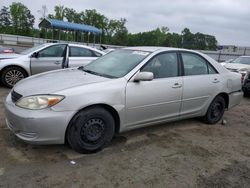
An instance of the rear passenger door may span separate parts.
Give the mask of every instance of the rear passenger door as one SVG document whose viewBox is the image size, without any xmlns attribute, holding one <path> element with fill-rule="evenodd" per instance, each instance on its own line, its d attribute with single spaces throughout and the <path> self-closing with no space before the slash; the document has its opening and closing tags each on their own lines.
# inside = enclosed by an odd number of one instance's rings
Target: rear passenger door
<svg viewBox="0 0 250 188">
<path fill-rule="evenodd" d="M 211 101 L 214 96 L 214 94 L 219 92 L 220 77 L 216 70 L 212 66 L 207 60 L 200 55 L 195 53 L 189 52 L 181 52 L 181 57 L 183 65 L 183 92 L 182 101 L 181 116 L 195 116 L 201 114 L 205 110 L 207 106 L 209 101 Z"/>
<path fill-rule="evenodd" d="M 87 64 L 101 56 L 103 55 L 93 50 L 88 49 L 83 47 L 71 46 L 69 48 L 69 67 L 76 67 L 83 66 L 87 65 Z"/>
</svg>

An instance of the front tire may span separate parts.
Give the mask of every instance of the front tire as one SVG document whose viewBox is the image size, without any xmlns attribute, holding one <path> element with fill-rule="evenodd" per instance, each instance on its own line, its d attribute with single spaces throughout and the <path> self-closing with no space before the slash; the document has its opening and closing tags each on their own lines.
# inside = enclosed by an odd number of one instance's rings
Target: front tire
<svg viewBox="0 0 250 188">
<path fill-rule="evenodd" d="M 2 72 L 1 77 L 1 81 L 5 87 L 11 88 L 19 81 L 23 79 L 28 76 L 27 75 L 26 73 L 22 68 L 16 67 L 11 67 L 4 69 Z"/>
<path fill-rule="evenodd" d="M 115 129 L 115 124 L 114 120 L 112 116 L 108 111 L 103 108 L 99 107 L 94 107 L 81 111 L 75 115 L 70 124 L 67 131 L 67 140 L 70 146 L 76 151 L 80 153 L 93 153 L 99 151 L 109 143 L 112 139 L 114 135 Z"/>
<path fill-rule="evenodd" d="M 225 99 L 221 96 L 219 95 L 214 98 L 214 99 L 211 103 L 209 107 L 205 116 L 204 117 L 204 122 L 208 124 L 215 124 L 219 121 L 220 121 L 223 116 L 225 109 Z"/>
</svg>

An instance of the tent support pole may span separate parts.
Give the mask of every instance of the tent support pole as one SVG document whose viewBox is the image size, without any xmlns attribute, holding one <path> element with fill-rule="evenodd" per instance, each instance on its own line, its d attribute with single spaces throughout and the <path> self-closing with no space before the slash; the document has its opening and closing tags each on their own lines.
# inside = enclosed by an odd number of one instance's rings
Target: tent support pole
<svg viewBox="0 0 250 188">
<path fill-rule="evenodd" d="M 54 28 L 52 26 L 52 40 L 54 40 Z"/>
<path fill-rule="evenodd" d="M 90 33 L 88 31 L 88 44 L 86 45 L 89 45 L 89 39 Z"/>
<path fill-rule="evenodd" d="M 59 34 L 58 38 L 59 36 L 59 43 L 61 39 L 61 31 L 62 30 L 58 29 Z"/>
</svg>

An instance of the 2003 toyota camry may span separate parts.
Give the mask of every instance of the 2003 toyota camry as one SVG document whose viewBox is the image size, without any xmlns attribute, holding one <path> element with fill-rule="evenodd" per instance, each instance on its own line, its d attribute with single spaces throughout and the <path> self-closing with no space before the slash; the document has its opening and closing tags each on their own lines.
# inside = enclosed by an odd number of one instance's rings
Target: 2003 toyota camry
<svg viewBox="0 0 250 188">
<path fill-rule="evenodd" d="M 115 51 L 102 57 L 83 67 L 67 69 L 39 74 L 21 81 L 12 89 L 6 100 L 6 118 L 7 126 L 21 139 L 31 143 L 48 144 L 59 144 L 67 142 L 75 150 L 81 153 L 97 152 L 110 142 L 114 134 L 148 125 L 194 117 L 203 117 L 204 121 L 209 124 L 217 123 L 222 118 L 224 111 L 240 103 L 242 97 L 241 86 L 241 74 L 231 72 L 209 57 L 198 52 L 180 49 L 157 47 L 131 47 Z"/>
</svg>

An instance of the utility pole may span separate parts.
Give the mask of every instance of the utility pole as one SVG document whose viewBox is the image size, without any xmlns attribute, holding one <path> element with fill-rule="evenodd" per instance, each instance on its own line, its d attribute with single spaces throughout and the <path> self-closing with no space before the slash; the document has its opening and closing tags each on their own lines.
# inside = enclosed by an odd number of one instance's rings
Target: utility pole
<svg viewBox="0 0 250 188">
<path fill-rule="evenodd" d="M 42 9 L 38 10 L 37 12 L 41 14 L 43 19 L 47 17 L 47 14 L 48 10 L 46 6 L 47 5 L 42 5 Z"/>
<path fill-rule="evenodd" d="M 42 5 L 42 9 L 38 10 L 37 12 L 41 14 L 43 20 L 44 19 L 48 16 L 47 15 L 48 10 L 46 6 L 47 5 Z M 45 28 L 45 36 L 43 37 L 47 38 L 47 28 Z M 40 34 L 39 37 L 40 39 Z M 41 33 L 41 30 L 40 31 Z"/>
</svg>

